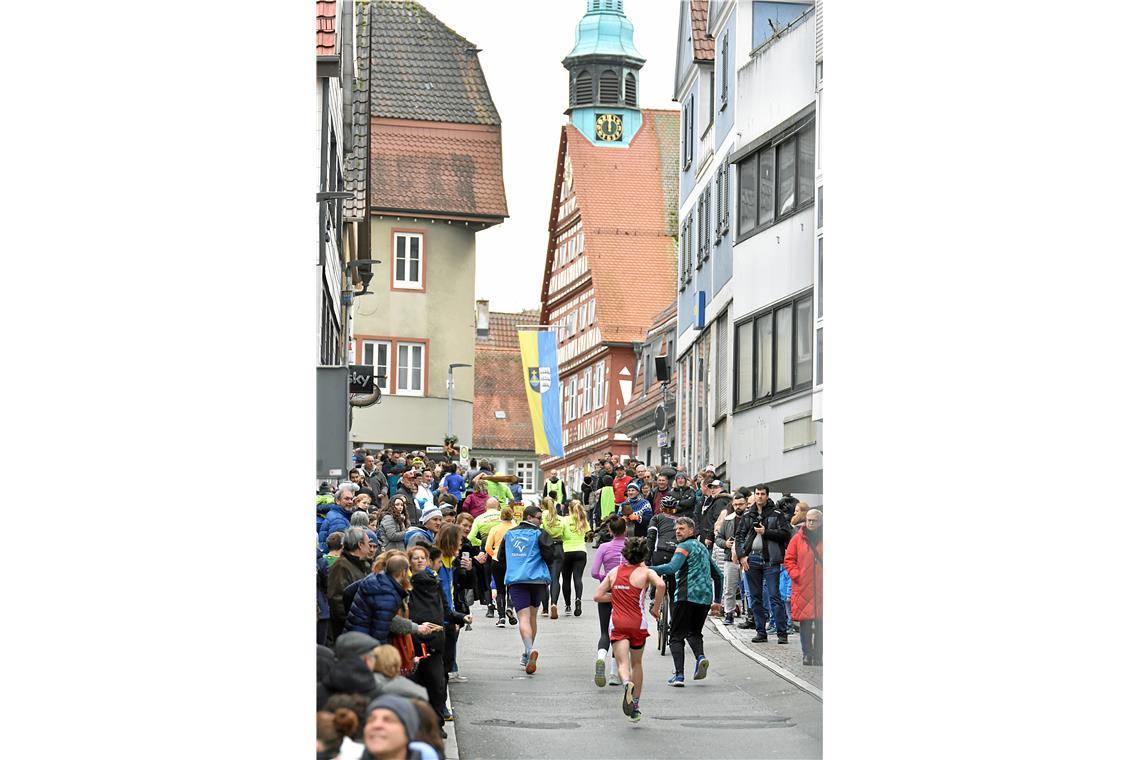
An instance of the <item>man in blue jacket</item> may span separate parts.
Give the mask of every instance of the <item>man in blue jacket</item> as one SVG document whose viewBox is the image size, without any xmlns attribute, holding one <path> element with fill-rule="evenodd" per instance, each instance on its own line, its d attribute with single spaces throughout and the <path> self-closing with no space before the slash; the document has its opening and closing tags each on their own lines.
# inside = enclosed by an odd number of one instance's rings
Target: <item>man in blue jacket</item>
<svg viewBox="0 0 1140 760">
<path fill-rule="evenodd" d="M 355 495 L 355 490 L 352 484 L 344 483 L 335 491 L 334 504 L 329 510 L 319 530 L 318 537 L 319 546 L 323 553 L 328 551 L 327 538 L 330 533 L 338 531 L 347 531 L 350 526 L 350 519 L 353 512 L 353 499 Z"/>
<path fill-rule="evenodd" d="M 518 615 L 519 629 L 524 648 L 520 663 L 529 675 L 535 673 L 538 653 L 533 646 L 537 631 L 537 613 L 542 601 L 543 591 L 548 589 L 551 578 L 548 565 L 554 559 L 554 546 L 552 537 L 540 528 L 542 520 L 542 511 L 538 506 L 530 505 L 524 510 L 522 523 L 507 531 L 499 545 L 496 561 L 506 563 L 505 584 Z"/>
</svg>

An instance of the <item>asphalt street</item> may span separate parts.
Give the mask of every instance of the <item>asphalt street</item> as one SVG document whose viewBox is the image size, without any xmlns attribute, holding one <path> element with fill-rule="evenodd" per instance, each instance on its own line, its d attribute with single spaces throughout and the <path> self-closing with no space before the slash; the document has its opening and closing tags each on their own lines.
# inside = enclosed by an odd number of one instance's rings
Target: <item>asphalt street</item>
<svg viewBox="0 0 1140 760">
<path fill-rule="evenodd" d="M 692 681 L 693 655 L 686 647 L 686 687 L 668 687 L 665 682 L 672 672 L 671 657 L 658 654 L 656 631 L 651 632 L 645 657 L 645 683 L 641 699 L 642 721 L 633 725 L 621 711 L 621 687 L 596 687 L 592 678 L 600 626 L 592 594 L 597 583 L 587 575 L 581 617 L 539 618 L 536 646 L 540 653 L 537 672 L 529 677 L 518 663 L 523 647 L 516 627 L 496 628 L 481 605 L 476 605 L 474 630 L 460 634 L 459 669 L 470 680 L 449 685 L 460 758 L 817 758 L 822 757 L 822 703 L 731 647 L 709 623 L 705 629 L 705 652 L 710 661 L 708 678 Z"/>
</svg>

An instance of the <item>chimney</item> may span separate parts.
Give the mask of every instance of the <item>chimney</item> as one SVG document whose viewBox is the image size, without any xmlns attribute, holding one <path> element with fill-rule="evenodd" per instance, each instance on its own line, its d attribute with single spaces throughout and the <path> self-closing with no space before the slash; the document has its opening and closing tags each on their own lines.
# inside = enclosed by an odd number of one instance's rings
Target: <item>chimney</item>
<svg viewBox="0 0 1140 760">
<path fill-rule="evenodd" d="M 477 340 L 485 341 L 490 339 L 489 330 L 489 301 L 486 299 L 480 299 L 476 301 L 476 336 Z"/>
</svg>

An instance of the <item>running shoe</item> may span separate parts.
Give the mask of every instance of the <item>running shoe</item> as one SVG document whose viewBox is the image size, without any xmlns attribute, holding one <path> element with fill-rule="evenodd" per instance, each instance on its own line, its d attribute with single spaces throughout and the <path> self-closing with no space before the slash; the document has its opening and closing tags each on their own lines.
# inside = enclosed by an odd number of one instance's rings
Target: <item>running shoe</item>
<svg viewBox="0 0 1140 760">
<path fill-rule="evenodd" d="M 621 686 L 622 682 L 620 678 L 616 672 L 609 674 L 608 684 L 611 686 Z"/>
<path fill-rule="evenodd" d="M 565 614 L 568 615 L 572 614 L 572 612 L 571 607 L 569 603 L 567 603 L 565 609 Z"/>
<path fill-rule="evenodd" d="M 489 618 L 493 618 L 495 615 L 495 611 L 493 607 L 489 606 L 488 605 L 486 612 L 486 617 Z"/>
<path fill-rule="evenodd" d="M 582 612 L 581 603 L 581 599 L 576 599 L 574 606 L 574 616 L 581 616 Z"/>
<path fill-rule="evenodd" d="M 507 613 L 507 618 L 509 622 L 512 626 L 517 624 L 517 619 L 515 614 L 513 610 L 508 609 L 506 615 Z"/>
<path fill-rule="evenodd" d="M 497 621 L 496 623 L 496 627 L 503 628 L 505 628 L 506 624 L 506 622 L 505 618 L 500 617 Z"/>
<path fill-rule="evenodd" d="M 702 654 L 697 660 L 695 671 L 693 676 L 694 680 L 702 680 L 707 677 L 707 673 L 709 665 L 708 659 Z"/>
<path fill-rule="evenodd" d="M 448 677 L 449 682 L 457 682 L 461 683 L 466 682 L 469 680 L 466 676 L 461 675 L 458 671 L 450 673 Z"/>
<path fill-rule="evenodd" d="M 522 653 L 520 660 L 520 665 L 525 667 L 528 665 L 529 661 L 528 655 L 526 653 Z"/>
<path fill-rule="evenodd" d="M 595 665 L 595 671 L 594 682 L 599 688 L 603 688 L 606 684 L 605 662 L 605 658 L 597 658 Z"/>
<path fill-rule="evenodd" d="M 624 682 L 624 690 L 622 704 L 622 708 L 625 715 L 630 716 L 634 705 L 633 694 L 634 684 L 630 681 Z"/>
<path fill-rule="evenodd" d="M 533 674 L 536 670 L 537 666 L 538 652 L 536 649 L 532 649 L 530 654 L 525 664 L 527 674 Z"/>
<path fill-rule="evenodd" d="M 667 685 L 678 687 L 684 687 L 684 677 L 682 673 L 674 673 L 667 682 Z"/>
<path fill-rule="evenodd" d="M 632 722 L 639 722 L 641 718 L 641 712 L 636 703 L 632 709 L 629 714 L 629 720 Z"/>
<path fill-rule="evenodd" d="M 553 620 L 557 619 L 559 615 L 557 605 L 553 605 L 550 609 L 549 619 Z"/>
<path fill-rule="evenodd" d="M 453 713 L 445 708 L 445 710 L 442 716 L 444 721 L 454 721 L 454 717 Z"/>
</svg>

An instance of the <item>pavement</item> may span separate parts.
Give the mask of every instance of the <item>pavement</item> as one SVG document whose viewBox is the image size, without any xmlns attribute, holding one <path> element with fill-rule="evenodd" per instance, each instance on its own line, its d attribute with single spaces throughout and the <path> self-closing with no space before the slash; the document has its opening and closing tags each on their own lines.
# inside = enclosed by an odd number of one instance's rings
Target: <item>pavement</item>
<svg viewBox="0 0 1140 760">
<path fill-rule="evenodd" d="M 789 632 L 787 645 L 776 644 L 776 635 L 774 631 L 768 631 L 769 643 L 753 643 L 749 640 L 755 635 L 756 631 L 752 629 L 740 629 L 735 625 L 727 626 L 719 619 L 713 623 L 719 634 L 731 642 L 735 640 L 738 644 L 734 646 L 739 650 L 741 646 L 761 659 L 762 663 L 778 674 L 822 698 L 823 676 L 823 666 L 803 666 L 803 656 L 798 633 Z M 744 617 L 738 616 L 735 622 L 741 622 Z"/>
<path fill-rule="evenodd" d="M 568 758 L 585 759 L 677 757 L 756 758 L 818 758 L 822 756 L 822 700 L 809 679 L 822 677 L 809 671 L 797 686 L 789 657 L 799 661 L 798 639 L 772 652 L 777 645 L 751 645 L 749 630 L 743 644 L 718 621 L 709 621 L 705 630 L 705 651 L 711 665 L 706 680 L 692 681 L 693 655 L 686 648 L 686 687 L 677 689 L 664 683 L 672 672 L 671 658 L 658 654 L 656 630 L 651 632 L 644 660 L 645 682 L 641 699 L 642 720 L 634 725 L 621 712 L 621 687 L 595 687 L 593 675 L 599 632 L 596 606 L 591 597 L 597 582 L 586 576 L 581 617 L 561 615 L 557 620 L 539 617 L 536 647 L 540 652 L 537 672 L 529 677 L 518 663 L 522 647 L 516 626 L 497 629 L 482 605 L 475 605 L 473 630 L 460 634 L 458 656 L 461 671 L 469 680 L 450 684 L 450 701 L 456 720 L 448 725 L 447 758 Z M 798 665 L 799 670 L 820 671 Z"/>
</svg>

